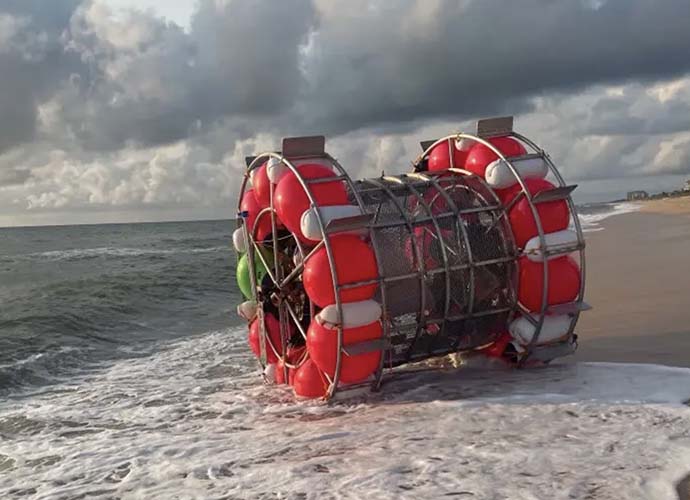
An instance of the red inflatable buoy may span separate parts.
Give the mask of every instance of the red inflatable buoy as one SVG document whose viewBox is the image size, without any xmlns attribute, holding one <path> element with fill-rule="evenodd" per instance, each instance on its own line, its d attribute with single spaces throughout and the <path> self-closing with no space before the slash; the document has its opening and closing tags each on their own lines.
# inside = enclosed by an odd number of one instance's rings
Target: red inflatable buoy
<svg viewBox="0 0 690 500">
<path fill-rule="evenodd" d="M 318 398 L 326 395 L 328 388 L 328 383 L 325 377 L 311 359 L 308 359 L 296 372 L 294 377 L 293 386 L 296 395 L 301 397 L 310 398 Z"/>
<path fill-rule="evenodd" d="M 240 210 L 248 212 L 248 217 L 245 219 L 246 221 L 249 233 L 254 235 L 255 240 L 261 241 L 272 232 L 270 214 L 267 212 L 263 215 L 262 215 L 257 226 L 256 233 L 252 233 L 258 215 L 262 208 L 256 197 L 255 190 L 253 189 L 248 189 L 244 194 L 240 206 Z"/>
<path fill-rule="evenodd" d="M 481 353 L 488 357 L 493 358 L 501 358 L 503 355 L 508 345 L 512 340 L 512 336 L 507 332 L 503 332 L 497 339 L 495 342 L 488 347 L 480 350 Z"/>
<path fill-rule="evenodd" d="M 310 357 L 318 367 L 332 378 L 334 377 L 337 358 L 337 339 L 338 333 L 337 329 L 329 329 L 320 324 L 316 320 L 312 320 L 307 333 L 307 346 Z M 349 356 L 343 353 L 341 361 L 340 374 L 340 381 L 347 383 L 356 383 L 364 380 L 376 371 L 379 365 L 381 354 L 380 350 L 357 355 Z M 369 324 L 358 327 L 343 329 L 343 336 L 344 345 L 371 340 L 379 339 L 382 335 L 382 326 L 378 320 Z"/>
<path fill-rule="evenodd" d="M 509 219 L 517 246 L 521 248 L 533 237 L 538 235 L 537 227 L 527 200 L 524 197 L 513 205 L 509 212 Z M 536 204 L 543 230 L 545 234 L 559 231 L 567 228 L 569 221 L 569 211 L 567 203 L 563 200 L 559 200 Z M 532 197 L 542 191 L 555 188 L 553 184 L 543 179 L 526 179 L 525 183 Z M 521 186 L 517 184 L 509 188 L 496 193 L 506 206 L 522 191 Z"/>
<path fill-rule="evenodd" d="M 487 165 L 499 158 L 492 150 L 483 144 L 477 143 L 470 149 L 465 162 L 465 169 L 474 173 L 484 178 Z M 491 144 L 502 153 L 505 158 L 520 156 L 526 154 L 526 149 L 516 139 L 509 137 L 494 137 L 487 140 Z"/>
<path fill-rule="evenodd" d="M 263 208 L 270 206 L 270 196 L 271 184 L 267 174 L 267 163 L 263 163 L 256 171 L 252 177 L 252 185 L 258 203 Z"/>
<path fill-rule="evenodd" d="M 353 235 L 341 235 L 330 238 L 339 286 L 347 284 L 377 279 L 378 272 L 374 254 L 370 246 L 357 236 Z M 330 266 L 326 249 L 322 247 L 306 261 L 303 276 L 304 287 L 310 299 L 317 305 L 321 307 L 336 303 Z M 373 283 L 340 290 L 340 298 L 342 302 L 353 302 L 371 299 L 376 292 L 377 284 Z"/>
<path fill-rule="evenodd" d="M 282 354 L 282 344 L 280 334 L 280 324 L 273 314 L 269 313 L 265 315 L 265 326 L 267 335 L 266 350 L 268 363 L 277 363 L 279 360 L 275 353 L 268 343 L 269 338 L 278 354 Z M 260 357 L 260 324 L 258 316 L 250 325 L 249 332 L 249 343 L 252 351 L 257 357 Z M 291 323 L 289 328 L 294 329 Z M 288 333 L 291 337 L 292 332 Z"/>
<path fill-rule="evenodd" d="M 306 349 L 306 346 L 296 347 L 289 346 L 285 357 L 289 365 L 297 365 Z M 284 367 L 285 365 L 282 359 L 278 361 L 276 368 L 276 384 L 285 384 L 286 382 L 284 375 Z M 288 368 L 288 378 L 287 382 L 289 385 L 293 385 L 294 378 L 297 368 Z"/>
<path fill-rule="evenodd" d="M 281 178 L 274 192 L 274 207 L 278 216 L 287 229 L 294 233 L 302 241 L 313 244 L 314 242 L 305 238 L 301 231 L 300 224 L 302 215 L 310 206 L 310 201 L 299 180 L 291 170 Z M 312 184 L 309 187 L 316 201 L 319 206 L 344 205 L 349 203 L 346 188 L 343 181 L 335 181 Z M 337 176 L 333 170 L 323 165 L 317 164 L 306 164 L 296 167 L 303 179 L 311 179 L 331 177 Z"/>
<path fill-rule="evenodd" d="M 448 242 L 453 242 L 455 238 L 455 233 L 453 229 L 440 229 L 441 241 L 436 228 L 432 223 L 422 225 L 416 226 L 413 231 L 414 238 L 409 237 L 405 239 L 404 248 L 404 252 L 411 269 L 417 269 L 419 256 L 423 257 L 425 270 L 436 269 L 444 266 L 443 254 L 441 242 L 448 247 Z M 446 257 L 451 265 L 453 261 L 453 255 L 447 253 Z M 414 247 L 415 243 L 418 251 L 416 253 Z"/>
<path fill-rule="evenodd" d="M 571 302 L 576 299 L 580 286 L 580 270 L 578 264 L 570 257 L 564 256 L 548 261 L 548 288 L 547 301 L 548 305 L 553 305 Z M 521 257 L 518 262 L 519 270 L 519 283 L 518 300 L 530 311 L 537 312 L 541 310 L 543 283 L 543 263 L 530 261 L 527 257 Z"/>
<path fill-rule="evenodd" d="M 463 169 L 468 154 L 468 150 L 461 150 L 457 148 L 454 140 L 450 139 L 435 146 L 430 152 L 428 160 L 428 167 L 429 171 L 435 171 L 444 170 L 451 168 L 450 155 L 451 148 L 453 152 L 453 167 L 456 168 Z"/>
</svg>

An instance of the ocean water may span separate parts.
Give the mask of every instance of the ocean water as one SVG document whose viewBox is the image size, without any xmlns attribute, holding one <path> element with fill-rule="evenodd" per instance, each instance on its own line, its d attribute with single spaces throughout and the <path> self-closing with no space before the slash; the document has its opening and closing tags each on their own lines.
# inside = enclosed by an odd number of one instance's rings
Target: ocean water
<svg viewBox="0 0 690 500">
<path fill-rule="evenodd" d="M 230 222 L 209 222 L 0 229 L 0 499 L 62 500 L 85 499 L 174 499 L 471 498 L 475 499 L 678 498 L 677 486 L 690 472 L 690 369 L 653 366 L 562 362 L 541 370 L 508 371 L 472 363 L 458 370 L 400 374 L 387 379 L 380 394 L 348 394 L 331 404 L 296 400 L 288 388 L 263 386 L 256 363 L 246 344 L 246 326 L 235 316 L 236 292 Z M 614 204 L 591 215 L 616 212 Z"/>
<path fill-rule="evenodd" d="M 235 255 L 229 243 L 234 223 L 227 221 L 184 223 L 130 224 L 0 229 L 0 396 L 46 385 L 85 370 L 96 370 L 118 359 L 149 355 L 174 339 L 193 336 L 238 324 L 233 305 L 237 302 L 234 268 Z"/>
<path fill-rule="evenodd" d="M 591 203 L 578 206 L 578 213 L 583 232 L 596 232 L 604 229 L 600 223 L 604 220 L 613 216 L 635 212 L 640 209 L 640 205 L 633 202 L 600 202 L 596 203 Z"/>
</svg>

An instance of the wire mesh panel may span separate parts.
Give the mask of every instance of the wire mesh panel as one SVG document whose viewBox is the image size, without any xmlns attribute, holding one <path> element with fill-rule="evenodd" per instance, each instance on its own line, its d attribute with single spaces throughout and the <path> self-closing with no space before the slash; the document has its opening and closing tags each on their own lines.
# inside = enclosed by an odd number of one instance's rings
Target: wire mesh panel
<svg viewBox="0 0 690 500">
<path fill-rule="evenodd" d="M 510 230 L 506 225 L 500 204 L 480 179 L 454 174 L 440 175 L 406 175 L 365 180 L 355 183 L 364 210 L 373 216 L 370 227 L 377 252 L 383 256 L 380 294 L 386 293 L 390 326 L 391 351 L 387 358 L 393 366 L 491 343 L 505 328 L 507 317 L 514 304 L 513 297 L 516 255 Z"/>
</svg>

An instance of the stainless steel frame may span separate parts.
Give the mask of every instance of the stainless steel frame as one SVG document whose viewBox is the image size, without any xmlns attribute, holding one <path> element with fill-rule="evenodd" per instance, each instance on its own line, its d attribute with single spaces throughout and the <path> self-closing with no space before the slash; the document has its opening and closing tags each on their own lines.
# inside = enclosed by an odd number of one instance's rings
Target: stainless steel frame
<svg viewBox="0 0 690 500">
<path fill-rule="evenodd" d="M 343 339 L 343 326 L 337 324 L 337 357 L 334 377 L 330 380 L 326 398 L 331 398 L 339 390 L 363 385 L 341 386 L 339 379 L 343 355 L 382 350 L 381 362 L 370 385 L 374 391 L 380 387 L 386 369 L 462 350 L 472 350 L 491 344 L 495 339 L 493 332 L 479 332 L 475 338 L 464 334 L 466 325 L 476 325 L 473 321 L 492 316 L 509 321 L 518 313 L 523 313 L 537 328 L 532 340 L 518 360 L 520 367 L 532 359 L 545 361 L 573 351 L 575 346 L 574 329 L 581 311 L 589 308 L 583 301 L 585 286 L 585 242 L 570 190 L 548 155 L 532 141 L 512 131 L 512 118 L 479 121 L 477 135 L 460 133 L 425 143 L 426 150 L 413 164 L 420 165 L 435 146 L 446 141 L 451 149 L 455 140 L 465 139 L 485 145 L 506 163 L 515 176 L 535 220 L 544 257 L 542 303 L 539 311 L 529 313 L 517 300 L 518 281 L 517 260 L 524 252 L 515 247 L 506 214 L 509 207 L 504 207 L 494 192 L 482 178 L 455 167 L 451 150 L 451 168 L 446 172 L 422 172 L 364 180 L 353 182 L 337 160 L 323 150 L 324 140 L 320 137 L 284 139 L 282 151 L 290 155 L 272 152 L 263 153 L 248 161 L 238 203 L 238 226 L 243 228 L 247 244 L 247 254 L 254 299 L 262 305 L 261 289 L 255 278 L 254 256 L 261 260 L 275 289 L 272 297 L 277 303 L 281 328 L 282 353 L 286 353 L 290 322 L 306 337 L 297 314 L 283 292 L 292 282 L 300 277 L 304 263 L 317 249 L 326 248 L 339 318 L 343 318 L 341 290 L 366 283 L 339 284 L 331 240 L 332 236 L 345 229 L 357 227 L 367 230 L 378 268 L 378 299 L 382 306 L 383 340 L 345 346 Z M 255 227 L 249 228 L 240 206 L 251 171 L 272 158 L 277 159 L 295 175 L 316 213 L 323 239 L 308 249 L 292 234 L 302 262 L 284 273 L 279 254 L 281 242 L 278 238 L 272 186 L 269 206 L 256 219 Z M 545 236 L 537 208 L 539 202 L 561 198 L 567 202 L 578 240 L 576 246 L 550 250 L 551 254 L 579 252 L 581 285 L 576 300 L 570 304 L 548 307 L 548 268 Z M 525 157 L 543 158 L 559 185 L 551 192 L 532 195 L 513 163 L 517 158 L 507 158 L 487 140 L 491 135 L 513 136 L 534 151 Z M 326 224 L 310 186 L 317 183 L 343 181 L 351 200 L 367 217 L 357 220 Z M 383 248 L 384 232 L 392 229 L 408 235 L 415 270 L 391 272 L 386 259 L 388 252 L 402 252 L 402 248 Z M 481 259 L 472 254 L 478 235 L 468 233 L 467 219 L 474 218 L 492 219 L 486 230 L 500 236 L 499 256 Z M 477 274 L 498 265 L 502 271 L 497 296 L 508 302 L 476 310 Z M 556 345 L 537 345 L 546 313 L 558 311 L 572 316 L 566 339 Z M 419 284 L 419 307 L 401 314 L 392 312 L 397 305 L 390 302 L 394 284 L 414 280 Z M 306 179 L 301 176 L 294 162 L 317 159 L 329 161 L 337 176 L 326 179 Z M 414 232 L 422 224 L 429 224 L 428 233 L 439 243 L 441 258 L 440 265 L 427 270 L 425 250 Z M 443 273 L 443 313 L 441 318 L 428 318 L 427 282 Z M 273 264 L 269 264 L 259 250 L 261 244 L 254 239 L 260 217 L 270 213 L 272 232 Z M 460 285 L 469 288 L 466 308 L 455 313 L 451 311 L 452 289 L 456 284 L 453 277 L 468 276 L 468 282 Z M 415 345 L 421 336 L 427 335 L 429 328 L 436 329 L 438 339 L 445 341 L 457 333 L 457 342 L 435 349 L 432 342 L 427 352 L 416 352 Z M 260 331 L 261 365 L 265 367 L 267 348 L 277 353 L 263 327 Z M 446 205 L 442 213 L 436 213 L 425 196 L 426 192 L 440 197 Z M 393 344 L 401 339 L 409 341 L 404 355 L 398 352 Z M 411 199 L 422 216 L 411 216 L 405 203 Z M 414 337 L 409 340 L 403 326 L 414 327 Z M 453 242 L 446 241 L 448 227 L 452 227 Z M 387 215 L 382 213 L 383 205 L 396 210 Z M 309 304 L 311 320 L 315 314 L 314 304 Z M 465 198 L 478 206 L 463 206 Z M 258 319 L 263 322 L 263 310 L 260 306 Z M 415 316 L 414 323 L 409 322 L 409 315 Z M 297 364 L 305 362 L 305 355 Z"/>
</svg>

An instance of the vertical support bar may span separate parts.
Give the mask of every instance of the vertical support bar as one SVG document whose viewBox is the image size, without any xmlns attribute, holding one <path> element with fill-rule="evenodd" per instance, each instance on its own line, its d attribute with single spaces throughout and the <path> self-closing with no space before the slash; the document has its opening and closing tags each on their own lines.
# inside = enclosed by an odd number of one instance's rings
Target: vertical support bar
<svg viewBox="0 0 690 500">
<path fill-rule="evenodd" d="M 411 239 L 413 256 L 417 263 L 420 288 L 420 316 L 422 316 L 417 326 L 416 337 L 419 333 L 423 320 L 423 316 L 426 305 L 426 296 L 424 283 L 425 279 L 425 267 L 423 259 L 419 256 L 419 251 L 416 240 L 414 236 L 414 228 L 410 219 L 405 209 L 398 200 L 397 197 L 385 183 L 371 178 L 369 182 L 379 187 L 389 198 L 399 211 L 402 216 L 405 226 L 407 226 Z M 408 352 L 408 359 L 411 355 L 411 348 Z"/>
<path fill-rule="evenodd" d="M 576 208 L 571 196 L 568 196 L 566 199 L 576 232 L 578 237 L 580 273 L 580 288 L 578 293 L 577 302 L 581 304 L 584 299 L 586 272 L 585 245 L 586 245 L 581 225 Z M 542 154 L 550 170 L 556 178 L 560 186 L 565 186 L 566 183 L 551 159 L 549 154 L 544 151 L 535 143 L 529 139 L 519 134 L 514 133 L 515 136 L 535 149 Z M 573 315 L 571 321 L 568 333 L 568 338 L 572 338 L 575 326 L 579 318 L 581 311 L 579 308 Z"/>
<path fill-rule="evenodd" d="M 390 330 L 388 314 L 388 308 L 386 292 L 382 277 L 383 263 L 383 259 L 375 230 L 369 229 L 369 235 L 371 239 L 376 262 L 382 303 L 382 317 L 381 319 L 384 338 L 390 343 Z M 347 173 L 337 160 L 328 154 L 326 155 L 341 175 L 345 176 L 345 181 L 349 188 L 362 213 L 366 213 L 365 205 L 359 191 Z M 381 354 L 379 365 L 375 374 L 375 379 L 372 385 L 372 390 L 378 390 L 381 384 L 386 353 L 384 349 Z"/>
<path fill-rule="evenodd" d="M 442 337 L 444 336 L 450 307 L 451 283 L 450 277 L 450 266 L 446 249 L 444 237 L 437 220 L 433 213 L 431 206 L 426 201 L 416 188 L 411 184 L 407 184 L 408 189 L 416 196 L 418 203 L 422 205 L 429 216 L 430 216 L 438 237 L 440 244 L 444 269 L 445 281 L 444 312 L 444 316 L 439 335 Z M 418 178 L 425 178 L 429 186 L 434 188 L 438 192 L 440 188 L 438 184 L 422 174 L 418 174 L 414 176 Z M 417 340 L 417 334 L 410 348 L 411 353 Z M 426 312 L 422 310 L 422 315 Z M 406 178 L 411 176 L 405 176 Z"/>
</svg>

